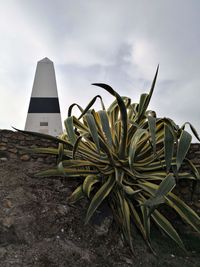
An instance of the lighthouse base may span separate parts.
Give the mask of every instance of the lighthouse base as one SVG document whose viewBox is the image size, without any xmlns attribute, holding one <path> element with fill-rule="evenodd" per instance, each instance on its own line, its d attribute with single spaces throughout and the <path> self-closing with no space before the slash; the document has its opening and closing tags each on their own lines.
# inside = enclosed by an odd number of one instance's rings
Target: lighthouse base
<svg viewBox="0 0 200 267">
<path fill-rule="evenodd" d="M 57 136 L 61 134 L 63 132 L 62 127 L 60 113 L 56 114 L 57 113 L 50 113 L 44 114 L 46 113 L 28 113 L 26 122 L 25 129 L 27 131 L 31 131 L 38 132 L 51 135 L 53 136 Z"/>
</svg>

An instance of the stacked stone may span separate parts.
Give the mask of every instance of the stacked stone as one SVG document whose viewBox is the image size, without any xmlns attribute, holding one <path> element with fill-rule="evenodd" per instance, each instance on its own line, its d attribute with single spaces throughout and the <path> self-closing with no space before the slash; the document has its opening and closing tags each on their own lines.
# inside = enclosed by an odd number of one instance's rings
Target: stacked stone
<svg viewBox="0 0 200 267">
<path fill-rule="evenodd" d="M 11 131 L 9 130 L 0 130 L 0 161 L 14 160 L 29 161 L 35 161 L 47 163 L 51 163 L 55 162 L 55 156 L 42 154 L 32 154 L 25 150 L 25 149 L 29 148 L 40 147 L 57 147 L 56 144 L 50 141 L 41 139 L 41 138 L 23 134 L 23 133 Z"/>
<path fill-rule="evenodd" d="M 200 144 L 194 143 L 196 144 L 192 144 L 190 149 L 188 153 L 188 157 L 195 165 L 199 170 L 200 168 Z"/>
<path fill-rule="evenodd" d="M 23 161 L 26 161 L 40 159 L 42 162 L 43 160 L 41 159 L 49 157 L 48 155 L 33 155 L 24 150 L 23 149 L 23 148 L 44 147 L 57 147 L 57 145 L 53 142 L 45 139 L 41 139 L 41 138 L 23 134 L 23 133 L 11 131 L 12 130 L 0 130 L 0 158 L 1 160 L 14 159 L 19 159 Z M 190 149 L 187 156 L 199 170 L 200 168 L 200 144 L 195 143 L 191 145 Z"/>
<path fill-rule="evenodd" d="M 6 161 L 11 160 L 9 161 L 17 160 L 23 162 L 27 161 L 38 162 L 46 164 L 56 164 L 56 156 L 41 154 L 31 154 L 24 149 L 36 147 L 57 147 L 57 145 L 53 142 L 21 133 L 8 130 L 0 130 L 0 162 Z M 176 189 L 178 194 L 191 206 L 200 214 L 200 184 L 197 184 L 194 194 L 192 199 L 191 197 L 192 187 L 192 183 L 189 181 L 180 181 Z M 200 172 L 200 144 L 192 144 L 187 156 L 195 165 Z"/>
</svg>

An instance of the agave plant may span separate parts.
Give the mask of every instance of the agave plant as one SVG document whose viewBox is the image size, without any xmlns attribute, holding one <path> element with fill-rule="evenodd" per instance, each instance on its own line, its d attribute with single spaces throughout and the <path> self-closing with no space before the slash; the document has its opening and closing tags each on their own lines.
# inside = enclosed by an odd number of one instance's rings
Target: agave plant
<svg viewBox="0 0 200 267">
<path fill-rule="evenodd" d="M 42 171 L 39 176 L 63 176 L 67 178 L 80 177 L 80 184 L 70 196 L 69 201 L 75 202 L 83 197 L 88 198 L 90 204 L 87 210 L 86 219 L 86 224 L 104 200 L 111 206 L 114 218 L 119 225 L 124 238 L 133 250 L 133 224 L 137 228 L 146 242 L 151 247 L 150 231 L 152 222 L 160 228 L 184 250 L 184 245 L 178 233 L 170 221 L 161 210 L 160 206 L 170 206 L 186 222 L 200 233 L 200 218 L 189 206 L 174 193 L 174 189 L 180 179 L 187 179 L 195 182 L 200 179 L 199 172 L 190 160 L 185 157 L 190 146 L 192 137 L 185 129 L 186 123 L 181 127 L 177 126 L 170 118 L 156 118 L 156 112 L 147 110 L 155 85 L 158 72 L 158 67 L 156 72 L 149 94 L 142 94 L 139 103 L 132 103 L 130 98 L 121 96 L 107 84 L 92 84 L 104 89 L 114 96 L 115 100 L 106 111 L 102 99 L 99 95 L 94 98 L 84 110 L 77 104 L 70 105 L 68 113 L 68 117 L 65 121 L 66 132 L 58 138 L 41 134 L 39 136 L 58 141 L 58 148 L 36 148 L 34 152 L 54 154 L 58 155 L 58 165 L 49 170 Z M 98 97 L 101 102 L 102 109 L 98 112 L 91 108 Z M 74 105 L 79 107 L 81 115 L 77 117 L 72 115 Z M 191 171 L 184 171 L 180 168 L 182 164 L 186 164 Z M 193 126 L 188 123 L 195 136 L 200 140 L 198 135 Z"/>
</svg>

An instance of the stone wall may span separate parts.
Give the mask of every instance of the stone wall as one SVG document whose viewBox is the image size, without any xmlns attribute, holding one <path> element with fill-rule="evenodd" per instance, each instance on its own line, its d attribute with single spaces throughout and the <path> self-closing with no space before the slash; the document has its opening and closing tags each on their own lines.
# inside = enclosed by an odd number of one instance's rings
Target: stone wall
<svg viewBox="0 0 200 267">
<path fill-rule="evenodd" d="M 26 135 L 22 133 L 9 130 L 0 130 L 0 159 L 5 158 L 6 160 L 6 158 L 10 160 L 14 159 L 18 159 L 22 161 L 45 161 L 46 163 L 51 162 L 52 158 L 52 156 L 42 155 L 32 155 L 23 149 L 23 147 L 25 148 L 38 147 L 57 147 L 54 142 L 35 137 L 28 135 Z M 191 159 L 197 168 L 200 168 L 200 144 L 196 143 L 192 144 L 190 150 L 188 154 L 188 158 Z"/>
<path fill-rule="evenodd" d="M 56 156 L 48 155 L 36 154 L 32 154 L 26 151 L 25 148 L 42 147 L 58 147 L 51 141 L 46 140 L 36 137 L 35 137 L 18 132 L 16 132 L 8 130 L 0 130 L 0 161 L 14 160 L 29 161 L 35 161 L 43 163 L 52 163 L 56 162 Z"/>
<path fill-rule="evenodd" d="M 192 144 L 188 154 L 188 158 L 191 159 L 191 160 L 199 170 L 200 168 L 200 143 L 196 143 Z"/>
<path fill-rule="evenodd" d="M 38 162 L 48 164 L 56 164 L 56 156 L 37 154 L 30 154 L 22 148 L 41 147 L 58 147 L 55 143 L 21 133 L 8 130 L 0 130 L 0 161 L 7 161 L 20 160 L 21 162 L 28 161 Z M 192 186 L 191 182 L 185 181 L 180 181 L 178 188 L 177 186 L 178 194 L 200 214 L 200 184 L 197 185 L 192 201 L 191 198 L 191 192 Z M 192 160 L 192 161 L 200 172 L 200 144 L 192 144 L 188 154 L 188 158 Z"/>
</svg>

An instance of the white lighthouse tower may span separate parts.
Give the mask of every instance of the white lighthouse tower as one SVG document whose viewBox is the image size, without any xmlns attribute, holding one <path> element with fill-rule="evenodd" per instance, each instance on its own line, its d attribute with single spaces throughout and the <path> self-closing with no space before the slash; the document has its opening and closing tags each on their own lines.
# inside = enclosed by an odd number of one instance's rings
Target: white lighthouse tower
<svg viewBox="0 0 200 267">
<path fill-rule="evenodd" d="M 28 113 L 25 126 L 25 131 L 31 131 L 43 133 L 52 135 L 57 136 L 62 133 L 62 126 L 61 119 L 59 102 L 57 89 L 54 66 L 52 61 L 46 57 L 39 61 L 37 65 L 33 87 L 29 106 Z"/>
</svg>

